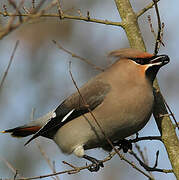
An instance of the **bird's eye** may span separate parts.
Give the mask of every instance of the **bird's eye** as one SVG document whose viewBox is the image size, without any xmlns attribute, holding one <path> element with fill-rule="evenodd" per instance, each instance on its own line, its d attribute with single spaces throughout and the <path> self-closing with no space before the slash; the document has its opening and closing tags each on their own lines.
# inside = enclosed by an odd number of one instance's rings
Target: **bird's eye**
<svg viewBox="0 0 179 180">
<path fill-rule="evenodd" d="M 137 64 L 144 65 L 146 63 L 143 58 L 133 58 L 132 60 L 136 62 Z"/>
<path fill-rule="evenodd" d="M 135 62 L 139 64 L 142 64 L 142 60 L 140 59 L 136 59 Z"/>
</svg>

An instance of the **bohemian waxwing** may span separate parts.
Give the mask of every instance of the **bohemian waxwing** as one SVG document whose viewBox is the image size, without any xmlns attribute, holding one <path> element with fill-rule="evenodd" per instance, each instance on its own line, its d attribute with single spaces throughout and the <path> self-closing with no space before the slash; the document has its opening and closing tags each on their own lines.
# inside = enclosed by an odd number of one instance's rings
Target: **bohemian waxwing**
<svg viewBox="0 0 179 180">
<path fill-rule="evenodd" d="M 78 92 L 74 93 L 61 103 L 56 109 L 44 116 L 26 125 L 3 131 L 3 133 L 11 133 L 12 136 L 23 137 L 34 134 L 30 140 L 26 144 L 38 136 L 42 136 L 53 139 L 54 141 L 64 153 L 70 154 L 73 153 L 78 157 L 82 157 L 97 164 L 97 160 L 85 154 L 84 150 L 100 147 L 106 150 L 108 144 L 102 132 L 92 116 L 93 114 L 108 138 L 113 142 L 119 140 L 123 139 L 137 132 L 144 127 L 150 118 L 154 101 L 152 84 L 160 67 L 161 67 L 169 62 L 169 57 L 166 55 L 155 56 L 151 54 L 134 49 L 120 49 L 112 52 L 108 55 L 115 57 L 117 61 L 104 71 L 89 81 L 79 89 L 80 93 Z M 95 171 L 100 168 L 95 169 L 90 169 Z"/>
</svg>

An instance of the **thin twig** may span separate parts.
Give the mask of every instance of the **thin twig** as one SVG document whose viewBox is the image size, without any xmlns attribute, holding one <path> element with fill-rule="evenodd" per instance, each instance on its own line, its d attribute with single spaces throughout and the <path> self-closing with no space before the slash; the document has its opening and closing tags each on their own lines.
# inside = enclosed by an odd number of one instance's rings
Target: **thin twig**
<svg viewBox="0 0 179 180">
<path fill-rule="evenodd" d="M 82 57 L 78 55 L 77 55 L 74 53 L 68 50 L 63 47 L 57 42 L 54 40 L 51 41 L 58 46 L 58 48 L 70 55 L 74 58 L 76 58 L 82 61 L 83 61 L 91 66 L 96 69 L 100 71 L 104 71 L 104 69 L 100 67 L 97 66 L 91 62 L 89 60 Z"/>
<path fill-rule="evenodd" d="M 173 124 L 174 128 L 177 128 L 179 126 L 179 122 L 176 123 L 178 124 Z"/>
<path fill-rule="evenodd" d="M 174 114 L 171 109 L 170 107 L 163 96 L 162 94 L 162 96 L 163 100 L 168 110 L 169 110 L 170 114 L 172 117 L 174 121 L 176 126 L 178 129 L 179 131 L 179 124 L 178 124 Z"/>
<path fill-rule="evenodd" d="M 167 107 L 164 101 L 162 94 L 160 93 L 160 89 L 156 80 L 154 83 L 154 89 L 155 103 L 154 111 L 153 113 L 156 120 L 157 125 L 159 130 L 162 137 L 162 141 L 165 146 L 166 149 L 172 166 L 173 168 L 174 173 L 177 179 L 178 177 L 179 179 L 179 164 L 177 160 L 178 160 L 178 149 L 179 143 L 175 130 L 172 126 L 172 122 L 170 117 L 166 118 L 162 117 L 161 119 L 160 114 L 167 114 L 168 112 Z M 155 4 L 155 8 L 157 16 L 158 24 L 158 31 L 157 40 L 155 46 L 154 54 L 155 56 L 158 52 L 160 46 L 162 35 L 163 37 L 163 31 L 160 18 L 158 7 L 156 1 L 157 0 L 153 0 L 153 1 Z"/>
<path fill-rule="evenodd" d="M 41 154 L 49 166 L 52 171 L 53 171 L 53 165 L 50 160 L 46 153 L 37 141 L 36 140 L 36 144 Z"/>
<path fill-rule="evenodd" d="M 152 26 L 151 18 L 152 17 L 148 16 L 149 23 L 150 25 L 151 31 L 154 35 L 155 39 L 156 37 L 155 53 L 158 53 L 159 47 L 160 49 L 160 45 L 161 43 L 164 47 L 164 43 L 162 42 L 163 34 L 164 23 L 163 22 L 161 27 L 161 23 L 159 18 L 158 20 L 158 24 L 160 24 L 160 26 L 158 25 L 161 29 L 157 30 L 159 31 L 158 34 L 157 38 L 156 35 Z M 171 115 L 172 116 L 175 123 L 179 131 L 179 125 L 178 127 L 177 121 L 175 117 L 173 112 L 172 111 L 170 107 L 167 103 L 165 99 L 162 94 L 161 95 L 163 99 L 164 103 L 169 111 L 170 113 L 171 114 L 166 114 L 167 116 Z M 158 14 L 159 16 L 159 12 L 157 11 L 158 7 L 156 10 L 157 15 Z M 161 116 L 166 116 L 162 114 Z M 157 46 L 157 51 L 156 49 Z M 159 36 L 160 34 L 160 38 Z"/>
<path fill-rule="evenodd" d="M 18 8 L 16 4 L 13 0 L 8 0 L 9 4 L 17 11 L 15 12 L 19 14 L 19 20 L 22 24 L 23 21 L 20 10 L 21 6 L 24 4 L 24 0 L 21 0 Z"/>
<path fill-rule="evenodd" d="M 148 161 L 148 157 L 146 153 L 144 156 L 144 154 L 140 147 L 137 143 L 135 143 L 135 147 L 137 150 L 139 154 L 142 159 L 143 162 L 147 165 L 149 165 Z M 149 171 L 150 176 L 154 178 L 153 174 L 151 174 L 153 173 Z M 143 149 L 146 150 L 146 149 L 147 148 Z M 145 150 L 144 152 L 146 152 Z"/>
<path fill-rule="evenodd" d="M 124 26 L 122 22 L 115 22 L 107 20 L 98 19 L 92 18 L 88 19 L 90 18 L 83 16 L 74 16 L 66 14 L 63 14 L 62 18 L 60 19 L 66 19 L 77 20 L 81 21 L 92 22 L 94 23 L 107 25 L 118 26 L 122 27 Z M 59 14 L 55 13 L 45 13 L 40 16 L 41 17 L 59 17 Z M 0 12 L 1 15 L 6 16 L 20 16 L 19 14 L 15 14 L 11 13 Z M 21 16 L 33 17 L 32 16 L 32 14 L 25 13 L 24 15 L 22 12 Z"/>
<path fill-rule="evenodd" d="M 0 158 L 3 162 L 4 160 L 4 162 L 9 169 L 17 176 L 15 177 L 19 176 L 19 178 L 25 178 L 19 174 L 17 169 L 13 167 L 13 165 L 5 159 L 1 157 Z"/>
<path fill-rule="evenodd" d="M 21 0 L 18 7 L 17 8 L 16 3 L 11 0 L 9 0 L 9 2 L 14 8 L 16 10 L 15 13 L 12 14 L 17 14 L 18 12 L 19 16 L 19 23 L 18 21 L 19 24 L 23 23 L 23 20 L 20 12 L 20 8 L 23 6 L 24 2 L 24 0 Z M 5 31 L 7 32 L 11 31 L 11 30 L 13 26 L 13 24 L 16 18 L 15 16 L 12 16 L 9 20 L 6 27 Z"/>
<path fill-rule="evenodd" d="M 36 14 L 43 5 L 45 2 L 45 0 L 41 0 L 38 5 L 34 8 L 33 7 L 31 11 L 30 12 L 30 13 L 35 14 Z M 52 4 L 53 4 L 53 2 L 49 3 Z M 42 10 L 41 9 L 41 11 L 42 11 Z M 21 15 L 22 17 L 22 14 Z"/>
<path fill-rule="evenodd" d="M 165 46 L 162 40 L 163 40 L 163 35 L 164 27 L 164 23 L 162 23 L 162 26 L 160 35 L 160 39 L 158 41 L 157 37 L 158 38 L 154 30 L 152 23 L 151 17 L 152 16 L 148 15 L 148 20 L 150 27 L 152 33 L 155 39 L 155 40 L 160 42 L 158 45 L 158 49 L 160 49 L 160 45 L 163 45 L 165 48 Z"/>
<path fill-rule="evenodd" d="M 154 55 L 157 55 L 159 50 L 159 44 L 161 41 L 160 42 L 161 38 L 161 29 L 162 31 L 160 16 L 158 7 L 157 2 L 156 0 L 153 0 L 155 7 L 157 17 L 158 23 L 158 31 L 157 38 L 155 46 Z"/>
<path fill-rule="evenodd" d="M 7 7 L 4 3 L 3 7 L 4 13 L 7 14 Z"/>
<path fill-rule="evenodd" d="M 150 27 L 150 29 L 155 39 L 156 40 L 157 40 L 157 36 L 154 30 L 152 23 L 151 17 L 152 16 L 148 15 L 148 20 Z"/>
<path fill-rule="evenodd" d="M 36 109 L 34 108 L 33 107 L 30 115 L 30 120 L 33 121 L 36 119 L 33 117 L 35 117 L 35 113 Z"/>
<path fill-rule="evenodd" d="M 137 150 L 140 156 L 145 164 L 148 164 L 147 158 L 145 158 L 144 154 L 140 147 L 137 143 L 135 143 L 135 147 Z"/>
<path fill-rule="evenodd" d="M 134 152 L 135 151 L 129 150 L 129 153 L 135 157 L 135 158 L 144 169 L 148 171 L 162 172 L 165 173 L 173 173 L 173 170 L 171 169 L 166 170 L 168 169 L 162 169 L 156 168 L 158 164 L 158 158 L 159 152 L 157 151 L 156 155 L 156 159 L 155 163 L 153 167 L 150 167 L 142 161 L 140 159 Z"/>
<path fill-rule="evenodd" d="M 7 67 L 6 70 L 7 71 L 5 71 L 0 84 L 0 92 L 2 89 L 2 87 L 6 78 L 9 71 L 10 67 L 12 63 L 12 61 L 14 57 L 16 51 L 19 44 L 19 40 L 17 40 L 12 53 Z"/>
<path fill-rule="evenodd" d="M 67 174 L 73 174 L 77 173 L 83 169 L 87 169 L 91 167 L 93 165 L 91 164 L 87 165 L 83 167 L 77 167 L 73 165 L 72 164 L 65 161 L 63 161 L 63 163 L 69 166 L 75 170 Z M 112 159 L 116 154 L 116 152 L 113 152 L 109 153 L 109 155 L 104 159 L 100 161 L 103 163 L 104 163 Z"/>
<path fill-rule="evenodd" d="M 35 9 L 35 0 L 32 0 L 32 8 Z"/>
<path fill-rule="evenodd" d="M 157 140 L 162 141 L 161 136 L 148 136 L 144 137 L 137 137 L 134 139 L 128 140 L 132 143 L 134 143 L 145 140 Z"/>
<path fill-rule="evenodd" d="M 24 18 L 23 22 L 19 21 L 15 24 L 13 24 L 14 21 L 16 16 L 23 16 L 22 14 L 20 15 L 17 13 L 11 13 L 11 17 L 6 26 L 7 27 L 2 28 L 1 32 L 0 33 L 0 39 L 1 39 L 7 35 L 11 32 L 19 27 L 24 23 L 26 23 L 30 21 L 32 19 L 38 18 L 41 17 L 41 16 L 44 12 L 44 10 L 41 10 L 40 13 L 38 13 L 37 12 L 43 4 L 45 1 L 46 0 L 41 0 L 37 7 L 30 12 L 32 13 L 28 14 L 26 18 Z M 3 16 L 8 16 L 8 12 L 6 11 L 4 12 L 0 12 L 0 14 L 5 15 Z M 30 14 L 33 13 L 37 13 L 34 15 L 35 14 Z M 23 2 L 23 1 L 24 0 L 20 1 Z M 20 4 L 21 6 L 21 3 Z"/>
<path fill-rule="evenodd" d="M 56 173 L 55 161 L 53 161 L 53 173 Z M 57 179 L 55 180 L 60 180 L 59 176 L 54 177 Z"/>
<path fill-rule="evenodd" d="M 9 16 L 10 17 L 11 17 L 9 21 L 7 26 L 1 29 L 0 34 L 0 40 L 11 32 L 19 27 L 23 24 L 28 22 L 31 20 L 36 19 L 42 17 L 54 17 L 62 19 L 70 19 L 75 20 L 84 21 L 102 24 L 116 26 L 124 27 L 124 23 L 122 22 L 115 22 L 106 20 L 102 20 L 89 17 L 81 16 L 72 16 L 67 14 L 63 12 L 60 6 L 58 8 L 58 12 L 60 13 L 47 13 L 45 12 L 54 6 L 57 5 L 58 1 L 53 1 L 45 8 L 40 11 L 39 10 L 42 6 L 45 1 L 46 0 L 41 0 L 39 4 L 36 7 L 29 10 L 27 8 L 23 7 L 25 13 L 18 13 L 20 12 L 11 13 L 7 12 L 7 8 L 4 6 L 3 6 L 5 10 L 4 11 L 0 11 L 0 15 L 2 15 L 5 17 Z M 22 20 L 24 21 L 20 21 L 14 24 L 13 23 L 15 19 L 15 17 L 19 17 L 18 16 L 22 17 L 26 17 Z M 19 6 L 18 9 L 19 11 Z"/>
<path fill-rule="evenodd" d="M 59 17 L 61 20 L 63 16 L 63 11 L 61 7 L 61 4 L 60 0 L 57 0 L 58 5 L 58 9 Z"/>
<path fill-rule="evenodd" d="M 149 4 L 145 7 L 136 13 L 137 18 L 144 14 L 145 12 L 152 8 L 153 8 L 154 4 L 154 2 L 153 2 Z M 157 0 L 158 3 L 160 0 Z"/>
<path fill-rule="evenodd" d="M 65 161 L 63 161 L 63 163 L 71 167 L 72 167 L 72 169 L 64 171 L 62 171 L 58 172 L 45 175 L 32 177 L 26 178 L 20 178 L 15 180 L 27 180 L 40 179 L 44 178 L 58 175 L 63 174 L 72 174 L 77 173 L 82 170 L 87 169 L 92 166 L 91 165 L 91 164 L 86 166 L 78 167 L 75 166 Z M 112 159 L 112 157 L 114 157 L 116 153 L 115 152 L 111 152 L 104 160 L 101 161 L 104 163 Z"/>
<path fill-rule="evenodd" d="M 36 140 L 36 144 L 39 149 L 40 152 L 49 166 L 53 173 L 56 173 L 55 168 L 53 164 L 48 156 L 44 150 L 39 143 L 38 144 Z M 60 177 L 56 176 L 56 179 L 59 180 L 59 178 Z"/>
<path fill-rule="evenodd" d="M 54 173 L 44 175 L 40 176 L 29 177 L 25 178 L 19 178 L 15 180 L 27 180 L 40 179 L 49 177 L 58 175 L 63 174 L 74 174 L 80 172 L 82 170 L 89 169 L 87 168 L 91 167 L 91 164 L 89 165 L 84 166 L 80 167 L 75 166 L 70 163 L 69 163 L 65 161 L 63 161 L 63 163 L 71 167 L 72 169 L 64 171 L 62 171 Z M 111 152 L 106 158 L 101 161 L 104 163 L 112 159 L 116 154 L 116 152 Z M 153 180 L 153 178 L 152 178 L 146 174 L 148 178 L 149 178 Z"/>
</svg>

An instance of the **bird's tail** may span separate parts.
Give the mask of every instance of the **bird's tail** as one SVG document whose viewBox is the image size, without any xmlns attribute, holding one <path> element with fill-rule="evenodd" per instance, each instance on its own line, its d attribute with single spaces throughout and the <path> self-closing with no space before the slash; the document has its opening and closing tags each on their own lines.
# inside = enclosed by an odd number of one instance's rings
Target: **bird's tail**
<svg viewBox="0 0 179 180">
<path fill-rule="evenodd" d="M 23 125 L 25 126 L 20 126 L 15 128 L 4 130 L 6 131 L 1 131 L 1 133 L 9 133 L 14 137 L 24 137 L 34 134 L 38 131 L 39 131 L 41 127 L 39 126 L 29 126 Z"/>
<path fill-rule="evenodd" d="M 53 110 L 51 111 L 45 115 L 25 125 L 16 127 L 17 128 L 8 129 L 4 131 L 1 131 L 1 133 L 10 133 L 12 136 L 17 137 L 24 137 L 37 133 L 50 119 L 55 117 L 56 115 L 55 110 Z"/>
</svg>

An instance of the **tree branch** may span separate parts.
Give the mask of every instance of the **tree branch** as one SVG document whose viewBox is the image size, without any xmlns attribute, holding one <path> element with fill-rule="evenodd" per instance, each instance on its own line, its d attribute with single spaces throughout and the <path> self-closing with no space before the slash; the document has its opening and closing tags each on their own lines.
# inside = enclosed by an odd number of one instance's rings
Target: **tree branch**
<svg viewBox="0 0 179 180">
<path fill-rule="evenodd" d="M 176 133 L 171 120 L 169 116 L 160 116 L 164 114 L 168 114 L 168 113 L 164 104 L 163 99 L 161 95 L 159 86 L 158 85 L 157 80 L 154 81 L 155 95 L 155 104 L 153 113 L 159 130 L 161 135 L 162 141 L 164 144 L 166 149 L 176 177 L 179 179 L 179 160 L 178 162 L 179 156 L 179 141 L 176 135 Z M 146 50 L 144 42 L 141 35 L 139 27 L 137 21 L 137 17 L 135 13 L 133 11 L 130 3 L 129 0 L 115 0 L 117 7 L 122 19 L 125 23 L 124 27 L 130 44 L 132 48 L 138 48 L 136 49 Z"/>
<path fill-rule="evenodd" d="M 122 28 L 123 24 L 122 22 L 115 22 L 107 20 L 98 19 L 92 18 L 90 16 L 90 18 L 86 16 L 87 17 L 83 16 L 74 16 L 66 14 L 63 14 L 63 17 L 61 17 L 61 20 L 66 19 L 76 20 L 90 22 L 102 24 L 107 25 L 117 26 L 121 26 Z M 9 16 L 10 17 L 14 17 L 18 16 L 25 17 L 35 18 L 35 15 L 33 14 L 27 14 L 29 13 L 21 14 L 16 14 L 4 12 L 0 12 L 0 14 L 4 16 L 5 17 Z M 41 17 L 53 17 L 58 18 L 59 16 L 59 14 L 55 13 L 45 13 L 40 16 Z"/>
<path fill-rule="evenodd" d="M 145 45 L 143 39 L 141 35 L 141 32 L 138 25 L 137 21 L 137 17 L 135 13 L 132 8 L 130 3 L 129 0 L 115 0 L 116 5 L 123 23 L 123 26 L 130 44 L 131 48 L 139 49 L 144 51 L 146 50 Z"/>
<path fill-rule="evenodd" d="M 7 24 L 6 27 L 2 28 L 0 32 L 0 39 L 4 38 L 7 35 L 14 30 L 18 28 L 23 24 L 29 22 L 30 20 L 40 18 L 46 11 L 50 9 L 56 5 L 56 2 L 52 1 L 48 6 L 40 11 L 38 11 L 45 1 L 43 0 L 41 0 L 37 7 L 31 11 L 28 12 L 30 12 L 30 16 L 27 12 L 27 17 L 22 20 L 17 22 L 14 25 L 14 21 L 16 16 L 18 17 L 19 16 L 23 17 L 23 14 L 20 14 L 16 12 L 11 14 L 8 13 L 5 5 L 4 7 L 5 11 L 4 12 L 0 12 L 1 15 L 8 16 L 8 14 L 9 14 L 11 18 L 10 19 Z M 18 10 L 20 10 L 20 6 L 19 5 Z M 21 3 L 20 3 L 20 5 L 23 5 Z M 22 1 L 21 1 L 22 3 L 24 2 Z M 16 10 L 17 12 L 17 9 Z"/>
<path fill-rule="evenodd" d="M 153 113 L 159 130 L 161 134 L 162 140 L 164 144 L 168 154 L 171 164 L 173 168 L 174 173 L 177 179 L 179 179 L 179 140 L 176 134 L 175 129 L 173 126 L 173 124 L 170 118 L 170 116 L 160 116 L 163 115 L 168 114 L 167 108 L 166 108 L 164 99 L 160 91 L 160 89 L 157 80 L 155 80 L 154 83 L 154 90 L 155 102 L 154 109 Z M 161 23 L 160 16 L 157 3 L 156 0 L 152 0 L 155 4 L 156 13 L 158 22 L 158 31 L 157 40 L 156 42 L 154 54 L 157 54 L 159 49 L 158 48 L 160 43 L 161 35 Z M 174 118 L 175 122 L 177 121 Z"/>
<path fill-rule="evenodd" d="M 129 153 L 135 157 L 135 158 L 146 171 L 153 172 L 155 171 L 156 172 L 171 173 L 173 173 L 173 170 L 171 169 L 161 169 L 157 168 L 158 163 L 158 159 L 159 151 L 157 151 L 156 155 L 156 159 L 155 163 L 153 167 L 150 167 L 142 161 L 140 159 L 136 154 L 137 153 L 135 153 L 131 150 L 129 150 Z"/>
<path fill-rule="evenodd" d="M 83 61 L 91 66 L 95 69 L 99 71 L 104 71 L 104 69 L 100 67 L 99 67 L 94 64 L 89 60 L 82 57 L 78 55 L 77 55 L 74 53 L 66 49 L 60 45 L 57 41 L 53 40 L 51 41 L 58 46 L 58 48 L 70 55 L 74 58 L 76 58 L 82 61 Z"/>
<path fill-rule="evenodd" d="M 145 140 L 157 140 L 161 141 L 161 139 L 162 141 L 161 136 L 148 136 L 144 137 L 137 137 L 134 139 L 128 140 L 132 143 L 134 143 Z"/>
<path fill-rule="evenodd" d="M 155 92 L 154 90 L 155 100 L 155 104 L 153 113 L 159 130 L 161 135 L 162 142 L 164 143 L 166 149 L 174 172 L 176 177 L 179 179 L 179 141 L 176 135 L 175 129 L 169 116 L 161 116 L 162 114 L 166 114 L 168 113 L 163 101 L 163 99 L 161 93 L 160 93 L 157 81 L 155 81 L 154 84 Z M 156 89 L 157 87 L 158 89 Z"/>
<path fill-rule="evenodd" d="M 9 70 L 12 63 L 12 61 L 14 57 L 16 51 L 19 44 L 19 40 L 17 41 L 16 42 L 16 43 L 14 47 L 13 51 L 10 58 L 6 71 L 5 71 L 1 81 L 0 84 L 0 92 L 2 89 L 2 87 L 7 76 Z"/>
<path fill-rule="evenodd" d="M 154 2 L 151 3 L 136 13 L 137 18 L 138 18 L 142 15 L 147 11 L 152 8 L 153 8 L 154 4 Z M 160 0 L 157 0 L 158 3 Z"/>
</svg>

